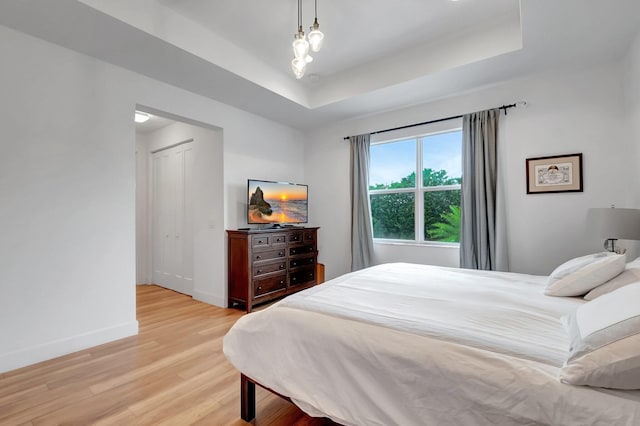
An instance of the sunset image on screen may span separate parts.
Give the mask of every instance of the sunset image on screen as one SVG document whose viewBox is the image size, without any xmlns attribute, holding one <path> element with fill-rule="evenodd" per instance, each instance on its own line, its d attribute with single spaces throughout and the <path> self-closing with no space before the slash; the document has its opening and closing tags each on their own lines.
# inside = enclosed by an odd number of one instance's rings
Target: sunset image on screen
<svg viewBox="0 0 640 426">
<path fill-rule="evenodd" d="M 249 206 L 248 219 L 249 223 L 307 223 L 307 186 L 286 183 L 257 181 L 249 181 Z"/>
</svg>

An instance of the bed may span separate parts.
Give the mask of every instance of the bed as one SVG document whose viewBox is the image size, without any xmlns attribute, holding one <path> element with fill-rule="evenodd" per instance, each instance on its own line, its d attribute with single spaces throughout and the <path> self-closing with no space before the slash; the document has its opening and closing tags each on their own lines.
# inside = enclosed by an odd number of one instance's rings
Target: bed
<svg viewBox="0 0 640 426">
<path fill-rule="evenodd" d="M 640 391 L 567 385 L 559 380 L 559 372 L 569 354 L 569 336 L 561 321 L 586 302 L 580 297 L 554 297 L 543 294 L 548 277 L 522 274 L 480 271 L 401 263 L 380 265 L 344 275 L 326 283 L 288 297 L 265 309 L 240 318 L 224 338 L 224 354 L 242 374 L 243 405 L 242 417 L 249 422 L 255 413 L 254 382 L 289 399 L 311 416 L 327 417 L 343 425 L 635 425 L 640 424 Z"/>
</svg>

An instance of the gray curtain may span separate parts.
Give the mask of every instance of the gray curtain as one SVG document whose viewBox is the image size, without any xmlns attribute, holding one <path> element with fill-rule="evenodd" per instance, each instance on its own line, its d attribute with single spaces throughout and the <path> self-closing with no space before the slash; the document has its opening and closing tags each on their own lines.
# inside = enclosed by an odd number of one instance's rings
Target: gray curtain
<svg viewBox="0 0 640 426">
<path fill-rule="evenodd" d="M 369 134 L 350 137 L 351 156 L 350 167 L 351 183 L 350 187 L 351 199 L 351 251 L 352 257 L 351 270 L 354 271 L 371 266 L 373 261 L 373 242 L 370 209 L 369 191 L 370 138 Z"/>
<path fill-rule="evenodd" d="M 498 126 L 500 109 L 493 109 L 474 113 L 463 116 L 462 183 L 460 246 L 460 267 L 465 268 L 487 270 L 508 270 L 506 255 L 506 235 L 502 230 L 503 224 L 497 222 L 502 219 L 499 207 L 502 203 L 498 199 Z"/>
</svg>

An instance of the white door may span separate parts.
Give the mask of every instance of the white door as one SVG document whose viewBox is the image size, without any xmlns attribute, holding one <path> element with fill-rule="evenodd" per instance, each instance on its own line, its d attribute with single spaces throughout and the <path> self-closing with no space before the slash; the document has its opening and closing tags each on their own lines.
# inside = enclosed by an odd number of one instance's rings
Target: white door
<svg viewBox="0 0 640 426">
<path fill-rule="evenodd" d="M 152 157 L 152 281 L 156 284 L 191 296 L 193 289 L 193 227 L 192 223 L 193 209 L 193 196 L 192 192 L 194 159 L 193 152 L 193 142 L 156 152 Z"/>
</svg>

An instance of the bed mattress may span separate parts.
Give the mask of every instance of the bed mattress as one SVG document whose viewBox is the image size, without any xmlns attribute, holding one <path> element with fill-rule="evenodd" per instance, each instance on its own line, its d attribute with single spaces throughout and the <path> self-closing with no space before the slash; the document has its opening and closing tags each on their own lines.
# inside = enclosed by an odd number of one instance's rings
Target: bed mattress
<svg viewBox="0 0 640 426">
<path fill-rule="evenodd" d="M 568 354 L 569 339 L 559 319 L 583 303 L 582 299 L 544 296 L 543 291 L 546 277 L 521 274 L 479 271 L 397 263 L 381 265 L 345 275 L 321 285 L 293 295 L 264 310 L 243 316 L 224 338 L 224 353 L 233 365 L 250 378 L 291 399 L 309 415 L 328 417 L 344 425 L 481 425 L 487 424 L 612 425 L 640 425 L 640 392 L 569 386 L 558 381 L 558 371 Z"/>
</svg>

